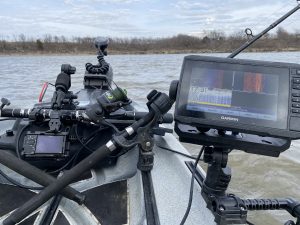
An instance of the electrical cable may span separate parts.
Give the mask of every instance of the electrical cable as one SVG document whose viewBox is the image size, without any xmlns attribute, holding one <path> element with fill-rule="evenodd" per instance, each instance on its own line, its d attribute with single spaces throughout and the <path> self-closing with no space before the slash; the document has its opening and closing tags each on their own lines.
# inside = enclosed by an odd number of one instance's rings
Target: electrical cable
<svg viewBox="0 0 300 225">
<path fill-rule="evenodd" d="M 88 135 L 86 143 L 83 142 L 79 136 L 78 131 L 78 125 L 76 125 L 75 130 L 75 134 L 77 139 L 84 148 L 91 152 L 94 152 L 95 150 L 91 148 L 88 145 L 87 147 L 87 142 L 95 135 L 100 132 L 106 129 L 108 129 L 108 127 L 101 127 L 95 131 L 89 136 Z"/>
<path fill-rule="evenodd" d="M 95 138 L 96 134 L 106 129 L 108 129 L 108 127 L 102 127 L 98 129 L 88 136 L 86 142 L 84 143 L 79 136 L 78 131 L 78 125 L 76 125 L 75 130 L 75 134 L 77 139 L 82 146 L 71 158 L 70 160 L 66 162 L 63 166 L 56 170 L 48 172 L 50 174 L 55 174 L 61 171 L 66 168 L 73 162 L 72 166 L 74 166 L 74 162 L 76 162 L 78 156 L 83 149 L 85 149 L 89 151 L 90 152 L 94 152 L 95 150 L 91 148 L 86 144 L 88 144 Z"/>
<path fill-rule="evenodd" d="M 63 166 L 58 169 L 53 171 L 47 172 L 49 174 L 55 174 L 63 170 L 69 165 L 70 165 L 70 163 L 74 160 L 77 155 L 78 151 L 81 151 L 82 149 L 82 148 L 76 152 L 71 158 L 70 160 L 66 162 Z"/>
<path fill-rule="evenodd" d="M 17 186 L 24 189 L 35 190 L 41 190 L 45 187 L 37 187 L 29 186 L 22 184 L 19 182 L 8 176 L 0 169 L 0 175 L 2 176 L 8 181 L 16 186 Z"/>
<path fill-rule="evenodd" d="M 168 148 L 163 146 L 158 145 L 156 146 L 160 148 L 176 154 L 181 155 L 188 158 L 196 160 L 198 158 L 187 154 L 185 154 L 181 152 L 177 151 L 173 149 Z M 199 161 L 203 161 L 201 158 Z"/>
<path fill-rule="evenodd" d="M 77 139 L 80 143 L 82 146 L 82 147 L 91 152 L 94 152 L 94 149 L 92 149 L 84 143 L 83 142 L 79 136 L 78 133 L 78 125 L 76 125 L 75 130 L 75 134 Z"/>
<path fill-rule="evenodd" d="M 5 121 L 11 120 L 15 120 L 15 118 L 2 118 L 1 117 L 0 122 Z"/>
<path fill-rule="evenodd" d="M 4 172 L 0 170 L 0 174 L 6 179 L 10 182 L 20 187 L 26 189 L 37 190 L 41 190 L 44 188 L 42 187 L 33 187 L 24 185 L 18 182 L 7 176 Z M 82 148 L 77 151 L 68 162 L 58 169 L 54 171 L 48 172 L 50 174 L 54 174 L 59 172 L 66 168 L 66 167 L 70 165 L 70 164 L 78 155 L 80 151 L 84 148 L 88 147 L 86 144 L 82 143 Z M 88 138 L 87 142 L 86 143 L 88 144 L 93 139 L 95 134 L 103 130 L 103 128 L 101 128 L 91 134 Z M 25 129 L 26 128 L 29 126 L 27 125 L 23 127 L 19 134 L 18 140 L 19 140 L 21 135 Z M 78 136 L 77 137 L 79 141 L 80 140 Z M 76 129 L 75 128 L 75 132 L 76 134 Z M 18 145 L 18 141 L 17 142 L 17 147 Z M 18 149 L 17 151 L 19 152 Z M 77 134 L 78 135 L 78 132 Z"/>
<path fill-rule="evenodd" d="M 192 172 L 191 183 L 190 189 L 189 200 L 187 208 L 183 218 L 182 219 L 180 225 L 184 225 L 188 216 L 189 215 L 192 203 L 194 187 L 194 183 L 195 177 L 196 172 L 198 163 L 205 148 L 203 145 L 200 151 L 194 164 L 194 167 Z"/>
<path fill-rule="evenodd" d="M 108 128 L 100 128 L 92 133 L 87 139 L 86 143 L 83 143 L 78 135 L 78 134 L 77 130 L 78 126 L 76 126 L 75 131 L 76 137 L 81 144 L 82 146 L 71 158 L 68 162 L 58 169 L 53 171 L 47 172 L 50 174 L 55 174 L 61 171 L 67 167 L 72 161 L 75 162 L 77 157 L 78 157 L 79 153 L 85 148 L 87 149 L 88 148 L 93 151 L 95 150 L 93 150 L 86 145 L 90 142 L 91 142 L 97 133 Z"/>
<path fill-rule="evenodd" d="M 112 128 L 116 133 L 120 133 L 120 130 L 114 125 L 106 120 L 104 120 L 100 122 L 102 123 L 102 124 Z"/>
</svg>

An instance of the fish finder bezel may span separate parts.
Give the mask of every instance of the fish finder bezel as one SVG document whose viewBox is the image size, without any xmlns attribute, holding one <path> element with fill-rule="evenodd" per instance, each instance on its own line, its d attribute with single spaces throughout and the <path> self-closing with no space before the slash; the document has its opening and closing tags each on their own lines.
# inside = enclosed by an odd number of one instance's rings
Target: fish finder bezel
<svg viewBox="0 0 300 225">
<path fill-rule="evenodd" d="M 272 62 L 252 60 L 225 58 L 204 56 L 191 55 L 185 57 L 183 63 L 179 82 L 177 90 L 177 94 L 174 117 L 175 121 L 181 123 L 190 125 L 196 127 L 219 129 L 223 130 L 275 137 L 293 139 L 300 139 L 300 65 L 296 64 L 277 62 Z M 238 120 L 225 120 L 220 117 L 229 117 L 231 116 L 221 114 L 198 112 L 187 110 L 187 104 L 188 92 L 187 88 L 189 88 L 191 76 L 191 69 L 187 67 L 199 66 L 212 68 L 212 66 L 218 67 L 220 65 L 226 66 L 230 69 L 234 70 L 237 68 L 240 70 L 244 68 L 253 69 L 259 72 L 260 69 L 263 74 L 266 71 L 281 71 L 277 74 L 279 79 L 279 87 L 277 105 L 277 112 L 278 116 L 277 121 L 264 121 L 261 119 L 253 119 L 238 117 Z"/>
</svg>

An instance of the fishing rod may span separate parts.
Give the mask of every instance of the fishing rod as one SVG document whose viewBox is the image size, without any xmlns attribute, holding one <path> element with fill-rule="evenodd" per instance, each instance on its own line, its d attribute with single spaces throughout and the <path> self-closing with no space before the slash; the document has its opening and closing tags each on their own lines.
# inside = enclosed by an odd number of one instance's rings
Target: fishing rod
<svg viewBox="0 0 300 225">
<path fill-rule="evenodd" d="M 273 23 L 268 27 L 258 34 L 251 39 L 250 39 L 237 49 L 232 52 L 227 58 L 233 58 L 245 49 L 247 48 L 259 39 L 264 35 L 274 28 L 297 11 L 298 10 L 300 9 L 300 0 L 297 0 L 297 6 L 295 7 Z M 252 35 L 252 32 L 251 33 Z"/>
</svg>

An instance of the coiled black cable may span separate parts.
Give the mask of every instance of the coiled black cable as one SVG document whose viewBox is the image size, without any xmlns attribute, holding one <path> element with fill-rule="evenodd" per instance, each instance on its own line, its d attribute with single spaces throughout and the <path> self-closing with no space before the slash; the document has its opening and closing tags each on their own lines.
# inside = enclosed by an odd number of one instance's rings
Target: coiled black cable
<svg viewBox="0 0 300 225">
<path fill-rule="evenodd" d="M 107 73 L 109 69 L 109 65 L 104 59 L 104 54 L 101 52 L 99 52 L 99 55 L 97 57 L 99 64 L 100 65 L 94 65 L 90 63 L 86 63 L 86 69 L 89 73 L 94 74 L 107 74 Z"/>
</svg>

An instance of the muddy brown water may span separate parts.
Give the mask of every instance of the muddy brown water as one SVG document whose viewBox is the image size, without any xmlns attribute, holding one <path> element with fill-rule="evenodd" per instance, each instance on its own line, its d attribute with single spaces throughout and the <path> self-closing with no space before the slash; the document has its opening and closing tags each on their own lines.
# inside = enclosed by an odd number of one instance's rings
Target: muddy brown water
<svg viewBox="0 0 300 225">
<path fill-rule="evenodd" d="M 241 197 L 248 198 L 270 198 L 275 197 L 279 198 L 287 196 L 300 199 L 300 144 L 295 140 L 291 149 L 287 151 L 278 158 L 274 158 L 254 155 L 245 153 L 240 151 L 235 151 L 230 154 L 229 164 L 232 168 L 233 175 L 229 190 Z M 92 55 L 68 56 L 52 56 L 0 56 L 0 97 L 5 97 L 11 100 L 12 106 L 19 107 L 29 107 L 34 104 L 37 100 L 43 81 L 55 82 L 56 76 L 60 71 L 60 65 L 64 63 L 69 63 L 77 67 L 77 72 L 72 78 L 72 90 L 79 90 L 82 86 L 82 81 L 85 63 L 89 62 L 96 63 L 96 58 Z M 174 55 L 115 55 L 107 57 L 107 61 L 113 66 L 114 74 L 114 80 L 122 87 L 127 89 L 129 97 L 141 105 L 145 105 L 146 100 L 146 96 L 150 90 L 155 89 L 162 91 L 168 92 L 169 85 L 172 80 L 178 79 L 184 54 L 178 54 Z M 283 224 L 286 220 L 291 218 L 288 214 L 281 211 L 266 212 L 268 213 L 254 212 L 249 213 L 249 220 L 255 224 L 270 225 L 276 225 Z M 300 63 L 300 52 L 285 52 L 283 53 L 246 53 L 239 56 L 241 58 L 288 62 Z M 192 154 L 197 154 L 200 147 L 195 145 L 184 144 Z M 52 87 L 50 86 L 45 98 L 51 98 Z M 208 54 L 211 55 L 224 57 L 228 54 Z"/>
</svg>

